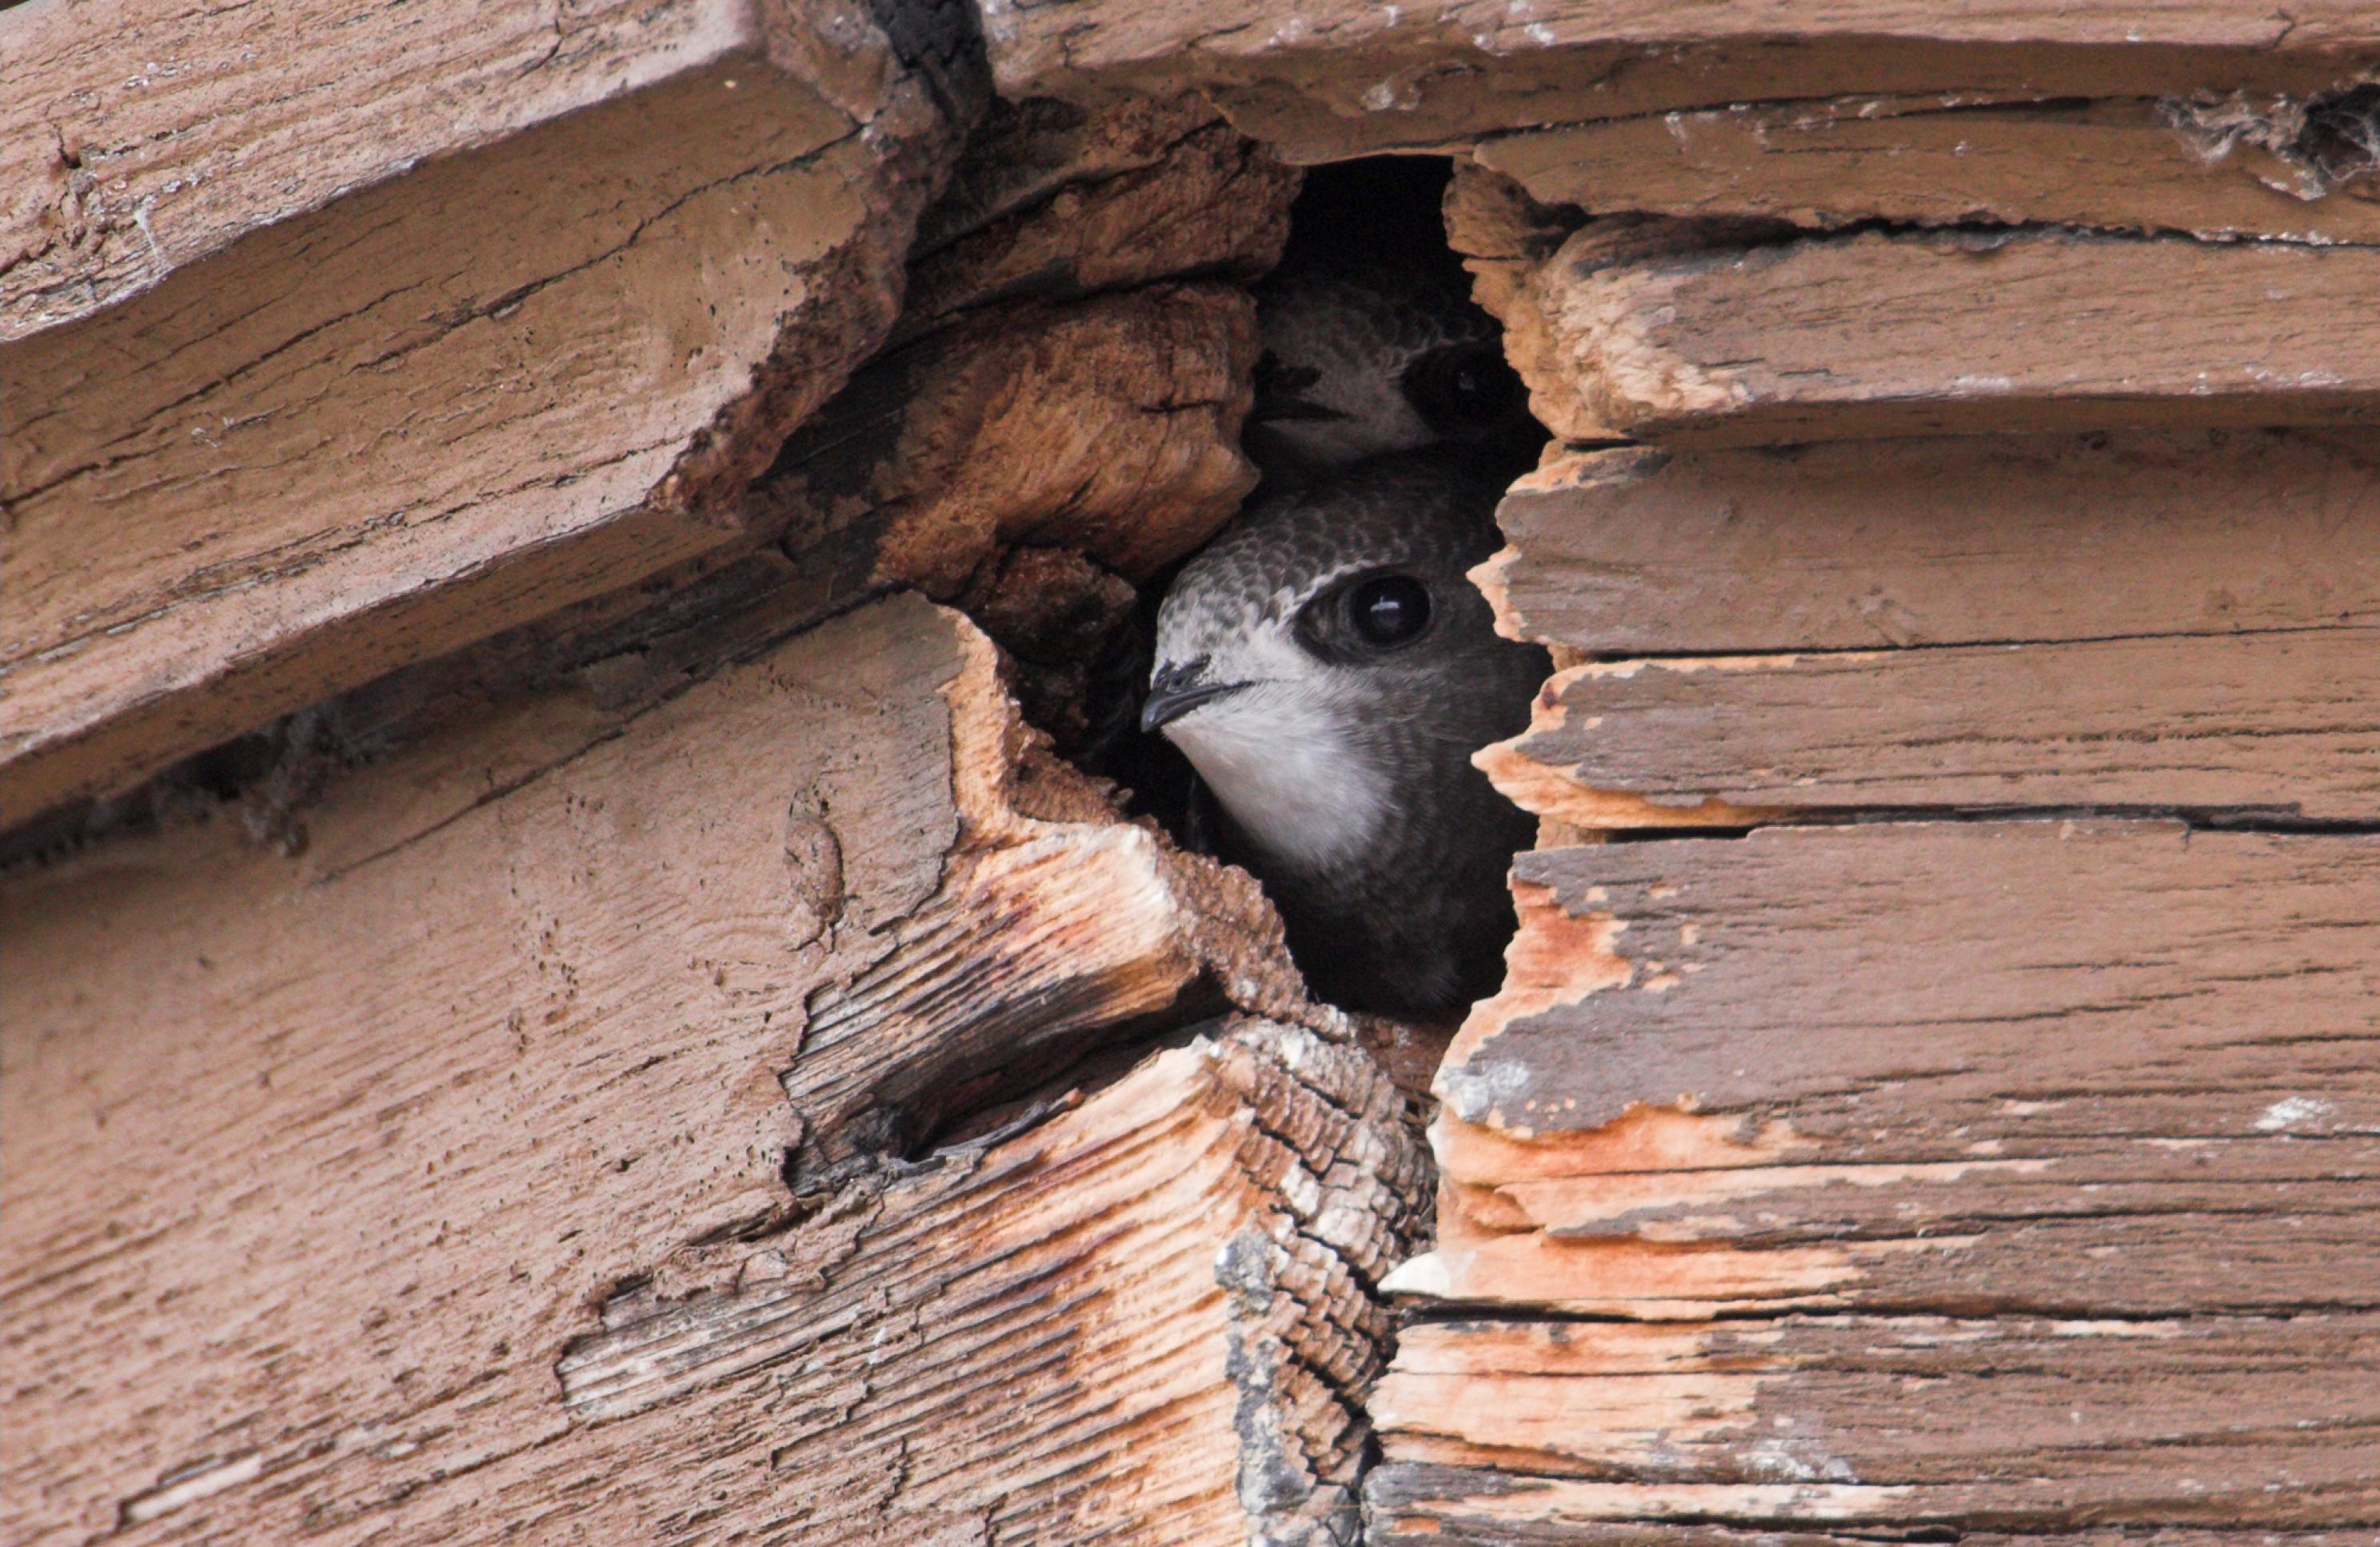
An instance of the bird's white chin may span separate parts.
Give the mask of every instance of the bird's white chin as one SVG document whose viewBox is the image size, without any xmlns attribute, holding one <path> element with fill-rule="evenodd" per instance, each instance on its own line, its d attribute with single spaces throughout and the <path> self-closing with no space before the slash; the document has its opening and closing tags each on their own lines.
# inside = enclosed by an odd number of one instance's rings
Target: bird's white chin
<svg viewBox="0 0 2380 1547">
<path fill-rule="evenodd" d="M 1238 828 L 1266 854 L 1305 869 L 1321 869 L 1343 863 L 1374 842 L 1390 812 L 1387 780 L 1354 750 L 1361 743 L 1343 710 L 1326 697 L 1282 684 L 1265 683 L 1194 711 L 1164 727 L 1164 733 L 1185 754 Z"/>
</svg>

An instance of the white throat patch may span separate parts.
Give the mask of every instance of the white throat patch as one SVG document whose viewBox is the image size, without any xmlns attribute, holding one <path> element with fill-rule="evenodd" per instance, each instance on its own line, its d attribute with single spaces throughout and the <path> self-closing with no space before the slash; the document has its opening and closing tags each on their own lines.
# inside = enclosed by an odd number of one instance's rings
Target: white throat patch
<svg viewBox="0 0 2380 1547">
<path fill-rule="evenodd" d="M 1342 863 L 1376 842 L 1391 809 L 1387 778 L 1354 749 L 1359 745 L 1350 706 L 1334 700 L 1322 684 L 1311 678 L 1265 681 L 1190 712 L 1163 730 L 1188 758 L 1236 824 L 1262 850 L 1309 871 Z"/>
</svg>

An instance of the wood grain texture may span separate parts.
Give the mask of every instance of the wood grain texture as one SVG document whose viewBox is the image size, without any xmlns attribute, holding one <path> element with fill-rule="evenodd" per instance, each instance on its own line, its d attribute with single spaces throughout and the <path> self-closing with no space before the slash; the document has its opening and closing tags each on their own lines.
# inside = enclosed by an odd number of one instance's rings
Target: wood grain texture
<svg viewBox="0 0 2380 1547">
<path fill-rule="evenodd" d="M 6 974 L 0 1124 L 0 1300 L 12 1434 L 4 1489 L 9 1540 L 494 1540 L 510 1532 L 663 1541 L 792 1534 L 824 1542 L 1084 1539 L 1157 1521 L 1160 1541 L 1242 1541 L 1254 1511 L 1280 1525 L 1343 1517 L 1365 1431 L 1354 1406 L 1383 1330 L 1364 1291 L 1398 1254 L 1427 1185 L 1390 1089 L 1283 973 L 1277 930 L 1245 883 L 1160 851 L 1054 768 L 1037 773 L 982 637 L 914 599 L 865 609 L 724 670 L 634 654 L 471 717 L 332 784 L 294 860 L 251 845 L 224 822 L 115 841 L 9 883 L 6 905 Z M 998 1100 L 1009 1043 L 941 1033 L 978 1021 L 1023 1041 L 1064 1019 L 1080 1048 L 1172 1005 L 1191 1013 L 1231 993 L 1313 1023 L 1252 1027 L 1166 1057 L 1036 1126 L 967 1133 L 877 1121 L 900 1082 Z M 989 974 L 969 929 L 1021 944 Z"/>
<path fill-rule="evenodd" d="M 1540 813 L 1586 822 L 1601 797 L 1633 797 L 1662 809 L 1755 808 L 1770 812 L 1849 814 L 1949 809 L 1972 812 L 2085 809 L 2374 823 L 2380 810 L 2380 629 L 2343 628 L 2275 633 L 1591 664 L 1559 674 L 1537 703 L 1531 730 L 1484 758 L 1531 765 L 1519 780 L 1505 773 L 1506 794 Z M 1546 798 L 1548 783 L 1577 789 L 1583 798 Z"/>
<path fill-rule="evenodd" d="M 1193 96 L 1153 98 L 1127 94 L 1087 107 L 1051 99 L 994 103 L 953 170 L 949 184 L 920 222 L 896 345 L 948 324 L 965 313 L 1016 300 L 1064 301 L 1178 277 L 1253 279 L 1278 262 L 1299 176 L 1263 146 L 1235 132 L 1210 104 Z"/>
<path fill-rule="evenodd" d="M 2376 41 L 2369 15 L 2345 3 L 2279 18 L 2216 4 L 2184 4 L 2121 17 L 2047 4 L 1934 6 L 1861 0 L 1781 11 L 1755 5 L 1675 6 L 1542 0 L 1523 9 L 1475 0 L 1437 0 L 1390 8 L 1345 1 L 1283 12 L 1261 0 L 1202 6 L 1074 0 L 1039 6 L 1002 0 L 985 7 L 985 30 L 1002 93 L 1088 98 L 1117 89 L 1194 86 L 1212 95 L 1243 128 L 1304 161 L 1465 141 L 1497 130 L 1697 107 L 1862 93 L 2011 91 L 2040 97 L 2185 93 L 2201 89 L 2313 91 L 2350 80 Z"/>
<path fill-rule="evenodd" d="M 1739 655 L 2245 632 L 2380 624 L 2380 442 L 2364 432 L 2216 432 L 1840 443 L 1776 450 L 1619 450 L 1558 457 L 1516 485 L 1498 513 L 1512 547 L 1495 564 L 1491 585 L 1512 631 L 1597 655 Z"/>
<path fill-rule="evenodd" d="M 142 0 L 83 0 L 18 7 L 0 17 L 0 68 L 11 84 L 0 118 L 0 342 L 65 323 L 135 294 L 245 236 L 413 168 L 707 65 L 753 44 L 752 19 L 734 6 L 694 0 L 552 8 L 511 0 L 438 18 L 400 9 L 370 11 L 327 0 L 176 6 Z"/>
<path fill-rule="evenodd" d="M 825 398 L 891 326 L 911 223 L 956 140 L 934 57 L 913 63 L 865 26 L 808 68 L 820 17 L 783 15 L 708 65 L 380 184 L 256 233 L 127 301 L 0 349 L 9 384 L 0 481 L 9 518 L 7 626 L 0 652 L 0 823 L 82 794 L 124 787 L 176 758 L 385 671 L 748 537 L 732 504 L 791 425 Z"/>
<path fill-rule="evenodd" d="M 2114 230 L 2183 232 L 2204 238 L 2265 237 L 2301 241 L 2369 243 L 2380 236 L 2380 214 L 2367 178 L 2334 183 L 2302 157 L 2289 158 L 2246 137 L 2186 132 L 2187 113 L 2143 97 L 2046 104 L 1941 95 L 1868 97 L 1751 104 L 1606 120 L 1488 140 L 1472 152 L 1481 164 L 1519 179 L 1536 199 L 1601 212 L 1645 211 L 1682 217 L 1755 216 L 1827 228 L 1873 219 L 1909 225 L 2053 225 Z"/>
<path fill-rule="evenodd" d="M 2380 1061 L 2368 1015 L 2380 845 L 2369 837 L 2201 832 L 2160 823 L 2032 822 L 1761 830 L 1746 839 L 1602 846 L 1524 855 L 1515 865 L 1524 919 L 1507 989 L 1474 1010 L 1441 1070 L 1438 1151 L 1447 1182 L 1439 1251 L 1400 1273 L 1397 1287 L 1443 1297 L 1670 1317 L 1761 1302 L 2087 1316 L 2362 1307 L 2380 1264 L 2367 1138 L 2380 1124 Z"/>
<path fill-rule="evenodd" d="M 1502 1477 L 1471 1469 L 1402 1464 L 1376 1470 L 1368 1489 L 1375 1541 L 1396 1541 L 1415 1535 L 1450 1547 L 1845 1547 L 1876 1539 L 1874 1528 L 1836 1528 L 1808 1514 L 1789 1522 L 1755 1527 L 1689 1518 L 1658 1507 L 1671 1501 L 1649 1497 L 1647 1510 L 1634 1517 L 1615 1518 L 1586 1504 L 1582 1493 L 1556 1481 Z M 2070 1529 L 1974 1529 L 1959 1537 L 1974 1547 L 2269 1547 L 2280 1541 L 2297 1547 L 2362 1547 L 2363 1529 L 2277 1532 L 2266 1528 L 2227 1529 L 2218 1525 L 2194 1526 L 2074 1528 Z M 1542 1505 L 1541 1517 L 1532 1517 L 1531 1503 Z"/>
<path fill-rule="evenodd" d="M 2380 250 L 2365 248 L 2127 239 L 2064 234 L 1859 235 L 1610 263 L 1590 227 L 1542 268 L 1528 294 L 1555 341 L 1551 365 L 1561 387 L 1536 395 L 1538 417 L 1559 435 L 1742 445 L 1944 433 L 2048 432 L 2126 426 L 2285 425 L 2365 422 L 2374 411 L 2380 337 L 2363 335 L 2356 300 L 2380 280 Z M 1520 361 L 1534 392 L 1548 367 Z"/>
<path fill-rule="evenodd" d="M 879 574 L 947 601 L 1008 547 L 1070 548 L 1135 581 L 1184 556 L 1232 518 L 1257 476 L 1237 445 L 1257 349 L 1254 304 L 1240 287 L 1210 284 L 1158 284 L 1066 304 L 1021 303 L 989 310 L 872 360 L 850 389 L 794 436 L 747 502 L 794 543 L 865 520 L 882 525 Z"/>
<path fill-rule="evenodd" d="M 1673 1488 L 1712 1494 L 1711 1514 L 1748 1523 L 1781 1522 L 1797 1513 L 1788 1483 L 1815 1484 L 1844 1508 L 1843 1521 L 1989 1518 L 2057 1527 L 2072 1521 L 2352 1526 L 2368 1517 L 2379 1482 L 2379 1319 L 2351 1313 L 2278 1318 L 2082 1322 L 1791 1316 L 1767 1323 L 1677 1327 L 1476 1322 L 1417 1326 L 1401 1339 L 1398 1367 L 1374 1397 L 1390 1463 L 1463 1466 L 1620 1483 L 1603 1490 L 1624 1519 L 1627 1499 Z"/>
</svg>

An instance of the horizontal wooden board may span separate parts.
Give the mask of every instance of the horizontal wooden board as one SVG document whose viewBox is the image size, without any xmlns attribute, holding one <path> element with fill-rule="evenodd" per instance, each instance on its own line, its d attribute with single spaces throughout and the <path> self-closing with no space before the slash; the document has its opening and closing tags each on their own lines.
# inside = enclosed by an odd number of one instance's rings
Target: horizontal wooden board
<svg viewBox="0 0 2380 1547">
<path fill-rule="evenodd" d="M 1608 1481 L 1612 1504 L 1670 1487 L 1715 1496 L 1711 1515 L 1746 1524 L 1789 1521 L 1796 1511 L 1776 1484 L 1837 1485 L 1838 1525 L 1981 1518 L 2040 1528 L 2204 1521 L 2293 1529 L 2364 1524 L 2380 1505 L 2380 1317 L 2347 1314 L 2160 1321 L 1810 1317 L 1669 1327 L 1473 1321 L 1413 1327 L 1373 1402 L 1387 1460 Z"/>
<path fill-rule="evenodd" d="M 1163 1541 L 1245 1541 L 1235 1468 L 1268 1467 L 1278 1523 L 1343 1512 L 1364 1431 L 1354 1407 L 1386 1329 L 1368 1294 L 1427 1202 L 1426 1168 L 1390 1089 L 1287 976 L 1276 926 L 1244 879 L 1163 852 L 1060 768 L 1016 772 L 1027 745 L 983 637 L 913 597 L 866 608 L 785 643 L 732 635 L 742 666 L 672 647 L 602 662 L 473 714 L 329 786 L 285 857 L 222 821 L 105 842 L 0 887 L 6 959 L 47 964 L 0 981 L 0 1344 L 13 1443 L 0 1451 L 0 1537 L 46 1544 L 140 1526 L 146 1540 L 494 1540 L 520 1530 L 646 1541 L 744 1532 L 838 1543 L 1077 1536 L 1159 1520 Z M 1161 1011 L 1189 1017 L 1226 1003 L 1209 982 L 1305 1021 L 1183 1050 L 1011 1133 L 997 1102 Z"/>
<path fill-rule="evenodd" d="M 729 6 L 698 0 L 647 5 L 600 3 L 560 15 L 526 0 L 504 0 L 445 18 L 315 0 L 188 7 L 140 0 L 112 0 L 100 6 L 25 6 L 0 16 L 0 68 L 11 84 L 0 109 L 0 341 L 65 323 L 143 289 L 245 235 L 413 168 L 704 66 L 751 43 L 750 20 Z"/>
<path fill-rule="evenodd" d="M 1565 246 L 1530 283 L 1530 301 L 1554 339 L 1549 360 L 1520 361 L 1534 388 L 1549 368 L 1566 380 L 1540 395 L 1539 416 L 1558 435 L 1742 445 L 1949 433 L 2042 432 L 2113 427 L 2368 423 L 2380 409 L 2380 323 L 2367 323 L 2358 301 L 2380 283 L 2380 249 L 2143 239 L 2031 232 L 1826 238 L 1613 263 L 1590 255 L 1601 234 L 1589 227 L 1585 258 Z"/>
<path fill-rule="evenodd" d="M 2380 1037 L 2369 1014 L 2380 920 L 2380 838 L 2190 830 L 2172 823 L 2042 821 L 1757 830 L 1749 838 L 1605 845 L 1521 856 L 1514 873 L 1524 919 L 1504 992 L 1474 1010 L 1438 1078 L 1446 1104 L 1434 1136 L 1445 1179 L 1439 1251 L 1397 1273 L 1391 1287 L 1426 1297 L 1652 1317 L 1697 1316 L 1729 1306 L 1815 1305 L 1954 1313 L 2150 1316 L 2371 1307 L 2380 1268 Z"/>
<path fill-rule="evenodd" d="M 1439 1547 L 1851 1547 L 1877 1540 L 1873 1528 L 1831 1528 L 1820 1519 L 1759 1527 L 1694 1519 L 1660 1518 L 1652 1508 L 1633 1517 L 1601 1518 L 1590 1508 L 1573 1508 L 1583 1495 L 1560 1484 L 1474 1469 L 1403 1463 L 1375 1469 L 1366 1486 L 1375 1541 L 1393 1541 L 1418 1536 Z M 2067 1530 L 1959 1529 L 1963 1547 L 2366 1547 L 2370 1531 L 2361 1529 L 2278 1532 L 2266 1529 L 2212 1526 L 2082 1528 Z"/>
<path fill-rule="evenodd" d="M 1467 1028 L 1443 1082 L 1465 1122 L 1572 1132 L 1617 1118 L 1631 1102 L 1668 1102 L 1690 1094 L 1705 1112 L 1787 1120 L 1797 1134 L 1860 1142 L 1862 1154 L 1906 1154 L 2010 1132 L 2002 1103 L 2045 1101 L 2067 1109 L 2060 1125 L 2104 1114 L 2118 1131 L 2155 1135 L 2148 1112 L 2192 1118 L 2169 1135 L 2251 1135 L 2279 1096 L 2265 1081 L 2294 1070 L 2341 1086 L 2331 1127 L 2352 1127 L 2380 1108 L 2375 1029 L 2362 1011 L 2380 974 L 2380 836 L 2205 832 L 2161 822 L 2041 821 L 1898 824 L 1758 832 L 1746 838 L 1595 847 L 1522 856 L 1514 874 L 1572 919 L 1609 918 L 1626 984 L 1505 1021 L 1489 1002 Z"/>
<path fill-rule="evenodd" d="M 2144 97 L 2035 103 L 1944 93 L 1920 97 L 1860 97 L 1758 104 L 1619 118 L 1493 139 L 1474 150 L 1479 163 L 1519 179 L 1536 199 L 1601 212 L 1645 211 L 1682 217 L 1755 216 L 1826 228 L 1873 219 L 1914 225 L 2042 225 L 2368 244 L 2380 237 L 2380 210 L 2364 180 L 2334 181 L 2305 157 L 2280 154 L 2245 131 L 2265 127 L 2268 138 L 2289 126 L 2260 126 L 2243 108 L 2232 133 L 2192 128 L 2190 108 Z"/>
<path fill-rule="evenodd" d="M 1512 548 L 1495 563 L 1491 583 L 1515 632 L 1599 655 L 1726 654 L 2176 635 L 2380 624 L 2380 439 L 2365 432 L 2215 432 L 1972 437 L 1736 450 L 1622 449 L 1561 457 L 1519 482 L 1499 510 Z"/>
<path fill-rule="evenodd" d="M 128 301 L 0 349 L 0 489 L 11 521 L 0 673 L 0 825 L 80 795 L 122 788 L 183 756 L 386 671 L 756 535 L 746 530 L 735 503 L 783 436 L 883 335 L 898 305 L 898 266 L 930 174 L 955 147 L 930 82 L 869 33 L 853 44 L 875 61 L 875 96 L 844 102 L 750 51 L 371 188 L 253 237 Z"/>
<path fill-rule="evenodd" d="M 1773 656 L 1639 660 L 1584 665 L 1560 674 L 1540 700 L 1532 730 L 1490 754 L 1511 797 L 1546 816 L 1629 825 L 1626 811 L 1598 817 L 1595 798 L 1611 791 L 1667 809 L 1701 809 L 1709 801 L 1791 813 L 2082 809 L 2380 823 L 2380 629 L 2364 627 Z M 1547 798 L 1548 785 L 1579 790 L 1579 802 Z"/>
<path fill-rule="evenodd" d="M 2016 92 L 2041 98 L 2173 94 L 2246 88 L 2306 92 L 2351 82 L 2378 41 L 2369 15 L 2344 2 L 2281 18 L 2207 2 L 2116 15 L 2039 1 L 1989 6 L 1854 3 L 1791 11 L 1742 2 L 1682 8 L 1648 0 L 1621 5 L 1550 0 L 1502 10 L 1442 0 L 1388 7 L 1348 0 L 1302 6 L 1290 18 L 1264 0 L 1198 6 L 1177 0 L 1071 0 L 1062 5 L 995 7 L 985 32 L 1002 94 L 1087 98 L 1120 89 L 1201 87 L 1249 130 L 1306 161 L 1468 140 L 1498 130 L 1698 107 L 1862 93 Z"/>
</svg>

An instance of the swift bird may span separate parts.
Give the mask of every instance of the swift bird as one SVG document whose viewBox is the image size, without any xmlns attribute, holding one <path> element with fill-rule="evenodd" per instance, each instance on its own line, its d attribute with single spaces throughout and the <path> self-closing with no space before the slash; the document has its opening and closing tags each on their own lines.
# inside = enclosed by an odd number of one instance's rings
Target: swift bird
<svg viewBox="0 0 2380 1547">
<path fill-rule="evenodd" d="M 1140 719 L 1143 731 L 1161 731 L 1193 764 L 1222 811 L 1221 852 L 1256 871 L 1281 909 L 1293 955 L 1318 993 L 1347 1008 L 1427 1017 L 1447 1015 L 1493 988 L 1513 919 L 1502 884 L 1512 854 L 1531 841 L 1533 820 L 1503 798 L 1468 761 L 1475 749 L 1525 727 L 1532 694 L 1550 670 L 1546 651 L 1497 637 L 1488 603 L 1464 573 L 1499 545 L 1492 517 L 1502 481 L 1434 452 L 1378 457 L 1316 482 L 1264 494 L 1175 579 L 1158 614 L 1156 664 Z"/>
<path fill-rule="evenodd" d="M 1348 262 L 1287 262 L 1256 290 L 1263 350 L 1257 369 L 1255 399 L 1242 437 L 1247 453 L 1272 482 L 1297 481 L 1384 453 L 1439 445 L 1472 459 L 1509 464 L 1508 474 L 1523 469 L 1546 438 L 1530 416 L 1526 392 L 1503 354 L 1495 321 L 1469 299 L 1466 279 L 1441 245 L 1433 257 L 1390 249 Z"/>
</svg>

